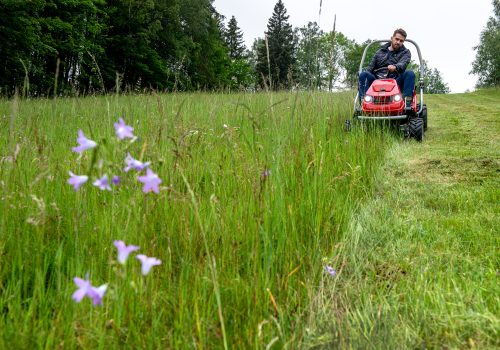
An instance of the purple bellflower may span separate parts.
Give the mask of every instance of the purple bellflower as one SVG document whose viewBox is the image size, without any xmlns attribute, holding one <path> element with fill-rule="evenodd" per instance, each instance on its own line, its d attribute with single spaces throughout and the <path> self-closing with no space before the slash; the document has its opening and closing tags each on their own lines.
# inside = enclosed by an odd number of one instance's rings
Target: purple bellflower
<svg viewBox="0 0 500 350">
<path fill-rule="evenodd" d="M 144 183 L 143 190 L 144 194 L 152 191 L 158 194 L 159 192 L 159 186 L 162 182 L 162 181 L 152 170 L 148 168 L 145 176 L 139 176 L 138 179 L 140 182 Z"/>
<path fill-rule="evenodd" d="M 114 175 L 111 182 L 114 183 L 112 184 L 116 186 L 120 184 L 121 180 L 119 176 L 115 175 L 115 177 Z"/>
<path fill-rule="evenodd" d="M 72 185 L 75 191 L 77 191 L 81 185 L 88 181 L 88 176 L 84 175 L 76 175 L 69 171 L 70 178 L 68 180 L 68 184 Z"/>
<path fill-rule="evenodd" d="M 162 261 L 153 257 L 148 257 L 145 255 L 140 254 L 136 256 L 137 259 L 141 261 L 142 265 L 141 271 L 143 275 L 147 275 L 150 271 L 152 267 L 153 266 L 160 265 Z"/>
<path fill-rule="evenodd" d="M 97 144 L 96 142 L 85 137 L 85 136 L 82 130 L 78 130 L 78 136 L 77 141 L 79 145 L 80 146 L 74 147 L 71 149 L 75 152 L 80 153 L 88 149 L 96 148 Z"/>
<path fill-rule="evenodd" d="M 127 166 L 124 169 L 125 173 L 133 169 L 140 172 L 146 168 L 150 165 L 150 162 L 143 163 L 131 157 L 130 153 L 128 153 L 125 162 Z"/>
<path fill-rule="evenodd" d="M 264 179 L 265 179 L 271 175 L 271 170 L 269 169 L 264 170 L 261 174 L 261 178 Z"/>
<path fill-rule="evenodd" d="M 97 187 L 101 190 L 111 190 L 111 187 L 110 187 L 107 174 L 105 174 L 100 178 L 93 182 L 93 185 Z"/>
<path fill-rule="evenodd" d="M 336 271 L 334 268 L 329 265 L 326 265 L 324 268 L 325 273 L 329 274 L 331 277 L 335 277 L 337 272 Z"/>
<path fill-rule="evenodd" d="M 132 245 L 127 246 L 123 241 L 119 240 L 114 240 L 114 244 L 118 251 L 118 262 L 123 265 L 125 264 L 128 257 L 131 252 L 136 251 L 140 249 L 140 247 Z"/>
<path fill-rule="evenodd" d="M 89 280 L 86 280 L 76 277 L 73 280 L 78 289 L 73 293 L 72 298 L 75 302 L 80 303 L 85 296 L 93 300 L 93 306 L 102 305 L 102 299 L 107 289 L 107 284 L 102 285 L 98 287 L 92 286 Z"/>
<path fill-rule="evenodd" d="M 126 138 L 133 138 L 135 137 L 132 132 L 133 132 L 134 128 L 130 126 L 125 124 L 124 120 L 121 118 L 119 118 L 119 123 L 114 123 L 114 125 L 117 137 L 121 140 L 125 139 Z"/>
</svg>

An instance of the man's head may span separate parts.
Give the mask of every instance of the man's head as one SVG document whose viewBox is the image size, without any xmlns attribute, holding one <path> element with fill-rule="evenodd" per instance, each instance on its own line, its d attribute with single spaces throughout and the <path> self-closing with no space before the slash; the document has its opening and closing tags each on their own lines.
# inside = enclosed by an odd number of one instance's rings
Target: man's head
<svg viewBox="0 0 500 350">
<path fill-rule="evenodd" d="M 400 28 L 395 30 L 392 37 L 391 38 L 391 45 L 392 49 L 396 51 L 400 49 L 404 42 L 407 36 L 407 35 L 406 31 Z"/>
</svg>

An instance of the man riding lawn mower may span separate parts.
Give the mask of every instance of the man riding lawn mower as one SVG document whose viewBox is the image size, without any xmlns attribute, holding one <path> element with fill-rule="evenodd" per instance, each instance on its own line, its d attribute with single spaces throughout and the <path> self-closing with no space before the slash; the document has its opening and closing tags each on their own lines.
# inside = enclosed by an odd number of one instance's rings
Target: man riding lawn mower
<svg viewBox="0 0 500 350">
<path fill-rule="evenodd" d="M 424 132 L 427 128 L 427 109 L 423 101 L 423 62 L 418 44 L 411 40 L 406 40 L 406 32 L 402 29 L 396 29 L 389 42 L 385 40 L 377 40 L 370 43 L 364 50 L 359 69 L 359 90 L 354 102 L 354 120 L 388 120 L 397 123 L 407 136 L 413 137 L 418 141 L 423 141 Z M 415 88 L 415 75 L 413 71 L 405 69 L 411 60 L 411 52 L 402 44 L 406 41 L 412 43 L 417 49 L 420 62 L 420 100 L 418 104 Z M 376 53 L 366 70 L 362 70 L 367 52 L 370 46 L 377 43 L 385 43 Z"/>
</svg>

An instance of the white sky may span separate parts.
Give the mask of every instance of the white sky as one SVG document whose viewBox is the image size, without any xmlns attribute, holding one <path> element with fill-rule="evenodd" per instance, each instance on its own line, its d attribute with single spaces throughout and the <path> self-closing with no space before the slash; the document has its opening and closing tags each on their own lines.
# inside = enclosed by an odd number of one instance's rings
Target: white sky
<svg viewBox="0 0 500 350">
<path fill-rule="evenodd" d="M 453 93 L 463 92 L 468 89 L 473 91 L 477 78 L 469 74 L 475 55 L 473 47 L 479 44 L 480 34 L 486 25 L 488 18 L 493 15 L 492 0 L 423 0 L 401 1 L 349 0 L 322 0 L 321 18 L 319 14 L 320 0 L 283 0 L 291 24 L 295 27 L 302 27 L 310 21 L 318 21 L 323 31 L 331 31 L 335 13 L 337 17 L 336 29 L 360 44 L 368 39 L 385 39 L 390 37 L 395 29 L 401 27 L 407 31 L 409 39 L 414 40 L 419 46 L 424 60 L 428 62 L 430 67 L 438 69 Z M 247 47 L 250 48 L 255 38 L 263 36 L 277 0 L 215 0 L 214 5 L 218 11 L 228 19 L 234 15 L 243 33 Z M 413 50 L 412 57 L 418 64 L 418 57 Z M 408 43 L 409 48 L 414 46 Z"/>
</svg>

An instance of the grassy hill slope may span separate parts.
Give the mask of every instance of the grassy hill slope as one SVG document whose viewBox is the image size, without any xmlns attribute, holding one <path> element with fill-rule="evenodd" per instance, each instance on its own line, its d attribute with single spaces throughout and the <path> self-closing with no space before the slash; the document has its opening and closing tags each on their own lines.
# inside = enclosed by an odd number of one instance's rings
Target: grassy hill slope
<svg viewBox="0 0 500 350">
<path fill-rule="evenodd" d="M 427 101 L 429 112 L 429 127 L 425 143 L 406 142 L 396 143 L 388 153 L 385 165 L 380 173 L 375 197 L 363 206 L 357 216 L 353 218 L 349 232 L 334 254 L 339 272 L 335 278 L 325 278 L 309 321 L 311 333 L 307 340 L 308 347 L 371 349 L 487 349 L 500 347 L 500 238 L 499 234 L 500 220 L 500 90 L 490 90 L 469 94 L 430 96 Z"/>
</svg>

